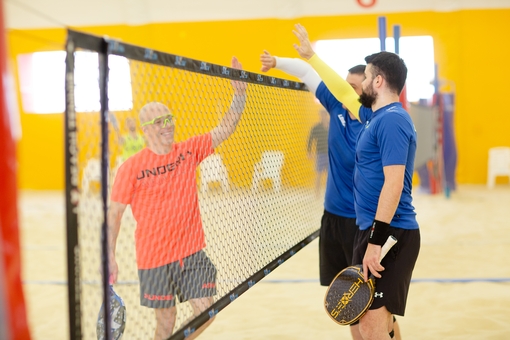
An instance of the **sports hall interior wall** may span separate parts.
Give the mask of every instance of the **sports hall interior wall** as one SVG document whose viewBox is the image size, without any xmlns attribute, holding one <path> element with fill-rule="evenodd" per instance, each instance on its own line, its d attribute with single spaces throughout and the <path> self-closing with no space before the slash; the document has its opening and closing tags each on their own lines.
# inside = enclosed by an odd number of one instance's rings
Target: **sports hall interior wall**
<svg viewBox="0 0 510 340">
<path fill-rule="evenodd" d="M 458 154 L 457 183 L 481 184 L 486 182 L 488 149 L 493 146 L 510 145 L 510 115 L 504 102 L 507 97 L 510 69 L 503 64 L 510 54 L 510 45 L 505 42 L 510 35 L 510 9 L 492 10 L 464 10 L 452 12 L 428 12 L 394 13 L 386 15 L 389 35 L 394 24 L 402 25 L 402 36 L 429 35 L 434 38 L 435 58 L 439 68 L 439 77 L 455 82 L 456 103 L 454 123 Z M 223 65 L 229 65 L 232 55 L 237 56 L 247 71 L 260 72 L 259 56 L 265 48 L 274 55 L 298 57 L 292 45 L 296 40 L 292 33 L 293 25 L 299 21 L 309 30 L 310 40 L 377 37 L 377 15 L 351 15 L 351 16 L 305 17 L 297 19 L 277 19 L 148 24 L 140 26 L 119 25 L 115 26 L 73 27 L 75 29 L 99 35 L 106 35 L 134 44 Z M 64 130 L 62 113 L 39 115 L 23 112 L 19 90 L 18 97 L 22 130 L 22 137 L 18 144 L 18 180 L 20 189 L 59 190 L 64 188 Z M 61 29 L 19 30 L 12 29 L 7 32 L 10 61 L 15 79 L 18 85 L 16 57 L 20 54 L 44 51 L 63 50 L 67 31 Z M 271 75 L 288 78 L 284 73 L 272 70 Z M 310 126 L 319 119 L 316 114 L 310 121 Z"/>
</svg>

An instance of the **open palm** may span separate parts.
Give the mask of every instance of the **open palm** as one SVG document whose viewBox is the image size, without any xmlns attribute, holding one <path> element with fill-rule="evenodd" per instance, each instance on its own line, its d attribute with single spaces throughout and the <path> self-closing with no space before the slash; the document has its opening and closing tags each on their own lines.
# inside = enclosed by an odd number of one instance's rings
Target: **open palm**
<svg viewBox="0 0 510 340">
<path fill-rule="evenodd" d="M 236 93 L 240 94 L 244 94 L 246 92 L 247 84 L 246 82 L 240 81 L 231 80 L 231 83 Z M 242 70 L 242 65 L 236 57 L 232 57 L 231 66 L 233 68 Z"/>
</svg>

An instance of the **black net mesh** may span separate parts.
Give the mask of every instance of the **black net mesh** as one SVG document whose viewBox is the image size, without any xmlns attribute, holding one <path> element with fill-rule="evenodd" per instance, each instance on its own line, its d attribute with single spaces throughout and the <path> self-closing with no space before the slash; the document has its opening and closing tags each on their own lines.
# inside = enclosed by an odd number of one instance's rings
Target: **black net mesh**
<svg viewBox="0 0 510 340">
<path fill-rule="evenodd" d="M 153 309 L 141 306 L 141 295 L 159 306 L 166 306 L 167 300 L 175 302 L 177 312 L 173 337 L 178 338 L 197 328 L 316 237 L 323 209 L 321 200 L 316 197 L 314 163 L 307 158 L 307 139 L 311 128 L 317 121 L 319 108 L 310 93 L 300 84 L 223 67 L 185 59 L 129 45 L 121 56 L 109 55 L 109 116 L 108 137 L 108 207 L 114 198 L 128 204 L 122 216 L 115 252 L 118 274 L 115 290 L 127 306 L 127 321 L 124 334 L 125 339 L 152 339 L 156 325 Z M 67 160 L 68 174 L 78 173 L 76 187 L 68 180 L 67 191 L 79 190 L 79 199 L 67 205 L 78 209 L 68 210 L 68 233 L 76 232 L 78 245 L 69 260 L 76 273 L 70 273 L 70 285 L 79 292 L 71 300 L 80 307 L 71 313 L 71 325 L 82 338 L 95 339 L 98 315 L 103 299 L 101 230 L 104 224 L 102 188 L 106 182 L 101 175 L 101 116 L 98 106 L 80 107 L 68 99 L 66 124 L 76 121 L 76 162 Z M 209 133 L 218 126 L 231 107 L 235 91 L 232 81 L 240 81 L 246 84 L 246 103 L 235 131 L 210 154 Z M 178 144 L 192 149 L 189 158 L 185 147 L 169 159 L 142 148 L 150 147 L 150 138 L 170 138 L 165 134 L 171 124 L 174 134 L 173 153 Z M 148 274 L 148 281 L 160 279 L 171 287 L 163 293 L 140 293 L 139 267 L 156 267 L 164 272 Z M 163 104 L 173 116 L 171 123 L 165 110 L 162 119 L 141 127 L 146 118 L 139 115 L 142 107 L 151 101 Z M 190 301 L 211 294 L 211 304 L 198 308 L 205 312 L 199 318 Z M 197 249 L 198 228 L 203 230 L 205 245 L 202 250 L 206 258 L 189 258 Z M 78 63 L 74 71 L 74 97 L 84 96 L 77 78 Z M 100 98 L 96 75 L 96 84 L 88 93 L 89 98 Z M 198 215 L 189 214 L 195 195 L 198 199 Z M 113 65 L 119 62 L 127 66 L 127 73 Z M 79 47 L 81 35 L 69 40 Z M 128 94 L 119 94 L 118 89 L 127 86 Z M 175 183 L 171 186 L 159 185 L 161 181 Z M 114 185 L 119 176 L 127 179 Z M 75 224 L 72 220 L 73 211 L 77 213 Z M 73 238 L 69 237 L 69 247 L 73 247 Z M 79 317 L 79 326 L 72 323 Z M 129 51 L 144 53 L 130 55 Z"/>
</svg>

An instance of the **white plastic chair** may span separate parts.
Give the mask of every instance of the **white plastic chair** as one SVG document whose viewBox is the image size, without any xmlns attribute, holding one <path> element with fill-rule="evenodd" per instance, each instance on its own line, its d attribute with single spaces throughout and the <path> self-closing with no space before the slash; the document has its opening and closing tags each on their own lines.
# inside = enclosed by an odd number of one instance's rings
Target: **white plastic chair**
<svg viewBox="0 0 510 340">
<path fill-rule="evenodd" d="M 255 193 L 261 180 L 267 179 L 271 179 L 273 183 L 273 188 L 275 192 L 281 192 L 281 170 L 283 166 L 284 158 L 283 152 L 279 151 L 266 151 L 262 153 L 261 161 L 255 164 L 255 165 L 252 183 L 252 191 Z"/>
<path fill-rule="evenodd" d="M 494 147 L 489 149 L 488 171 L 487 184 L 487 188 L 493 188 L 495 184 L 496 177 L 501 176 L 508 176 L 510 179 L 510 147 Z"/>
<path fill-rule="evenodd" d="M 84 168 L 82 178 L 82 185 L 81 189 L 83 194 L 87 194 L 90 190 L 90 182 L 101 182 L 101 164 L 99 159 L 93 158 L 89 160 Z"/>
<path fill-rule="evenodd" d="M 221 183 L 222 190 L 225 192 L 229 191 L 229 187 L 228 176 L 227 170 L 219 154 L 212 154 L 202 161 L 200 165 L 201 191 L 204 192 L 208 191 L 208 183 L 218 181 Z"/>
</svg>

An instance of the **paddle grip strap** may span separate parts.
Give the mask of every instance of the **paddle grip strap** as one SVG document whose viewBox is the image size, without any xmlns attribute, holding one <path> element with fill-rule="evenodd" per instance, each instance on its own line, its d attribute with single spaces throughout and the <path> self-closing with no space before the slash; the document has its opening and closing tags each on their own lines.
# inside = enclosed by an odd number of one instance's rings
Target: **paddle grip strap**
<svg viewBox="0 0 510 340">
<path fill-rule="evenodd" d="M 390 229 L 390 224 L 381 221 L 375 220 L 374 220 L 372 224 L 370 232 L 368 241 L 369 243 L 382 246 L 386 241 L 388 237 Z"/>
</svg>

